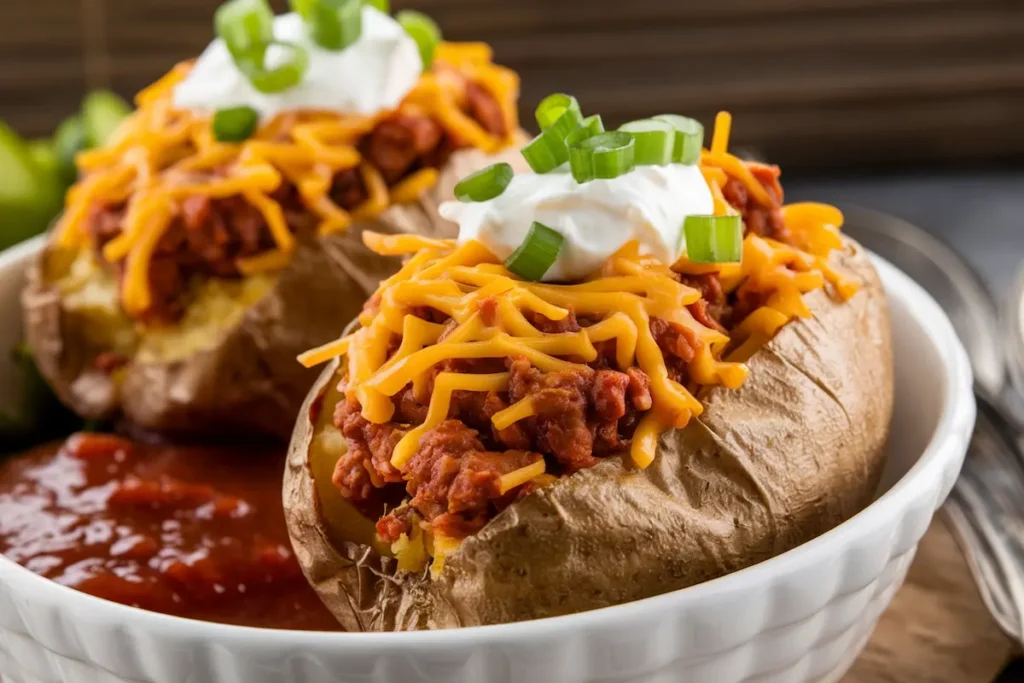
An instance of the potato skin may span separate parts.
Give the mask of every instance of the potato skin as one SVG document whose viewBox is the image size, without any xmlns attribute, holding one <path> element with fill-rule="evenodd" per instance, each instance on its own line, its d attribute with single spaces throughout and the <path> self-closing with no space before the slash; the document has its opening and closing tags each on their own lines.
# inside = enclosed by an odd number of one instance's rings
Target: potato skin
<svg viewBox="0 0 1024 683">
<path fill-rule="evenodd" d="M 832 257 L 838 266 L 864 283 L 861 290 L 846 303 L 837 303 L 820 290 L 806 296 L 814 318 L 794 320 L 748 362 L 752 373 L 738 391 L 714 388 L 705 399 L 706 412 L 685 428 L 663 434 L 654 464 L 641 472 L 623 458 L 611 458 L 538 491 L 509 507 L 447 558 L 441 576 L 396 574 L 391 562 L 354 543 L 331 544 L 323 524 L 306 460 L 313 430 L 307 416 L 320 393 L 313 391 L 294 434 L 285 481 L 285 507 L 294 545 L 308 578 L 345 627 L 354 630 L 404 630 L 492 624 L 567 614 L 644 598 L 700 583 L 770 558 L 824 533 L 857 513 L 872 500 L 882 471 L 892 409 L 892 354 L 887 304 L 878 277 L 861 246 L 847 239 L 845 252 Z M 325 374 L 316 386 L 323 387 L 334 376 Z"/>
<path fill-rule="evenodd" d="M 121 372 L 119 382 L 93 366 L 93 357 L 102 350 L 89 341 L 81 318 L 69 313 L 62 305 L 60 293 L 42 277 L 46 249 L 31 270 L 22 298 L 26 336 L 42 373 L 63 402 L 84 418 L 109 420 L 123 417 L 143 430 L 186 436 L 270 436 L 285 440 L 290 435 L 298 409 L 318 371 L 301 367 L 295 359 L 299 353 L 336 338 L 380 283 L 400 266 L 399 258 L 377 256 L 360 242 L 365 229 L 383 232 L 410 232 L 439 237 L 455 237 L 458 227 L 437 217 L 437 206 L 451 195 L 456 180 L 498 158 L 513 161 L 522 157 L 514 147 L 494 157 L 475 150 L 457 151 L 440 175 L 437 185 L 416 204 L 391 207 L 374 221 L 353 225 L 342 233 L 300 241 L 292 264 L 282 271 L 268 293 L 246 311 L 239 324 L 223 329 L 211 347 L 183 359 L 167 362 L 130 362 Z"/>
</svg>

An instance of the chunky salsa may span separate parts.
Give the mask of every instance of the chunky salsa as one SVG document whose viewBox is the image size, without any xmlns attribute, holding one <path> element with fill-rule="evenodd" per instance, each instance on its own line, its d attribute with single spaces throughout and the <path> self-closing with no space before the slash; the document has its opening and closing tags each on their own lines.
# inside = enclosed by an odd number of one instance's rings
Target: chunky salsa
<svg viewBox="0 0 1024 683">
<path fill-rule="evenodd" d="M 249 626 L 329 631 L 340 628 L 305 580 L 291 550 L 281 507 L 280 485 L 282 462 L 279 452 L 242 448 L 179 447 L 144 445 L 110 435 L 81 433 L 64 442 L 44 445 L 0 465 L 0 553 L 29 569 L 56 582 L 105 599 L 153 611 L 202 620 Z"/>
</svg>

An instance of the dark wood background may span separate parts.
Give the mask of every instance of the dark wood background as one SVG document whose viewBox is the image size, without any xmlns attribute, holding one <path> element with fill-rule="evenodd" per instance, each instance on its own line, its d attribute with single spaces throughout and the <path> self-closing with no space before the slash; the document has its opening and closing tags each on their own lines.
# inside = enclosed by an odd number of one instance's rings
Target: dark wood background
<svg viewBox="0 0 1024 683">
<path fill-rule="evenodd" d="M 931 166 L 1024 159 L 1024 0 L 394 0 L 395 9 L 413 5 L 436 17 L 450 39 L 479 39 L 493 44 L 498 60 L 517 69 L 523 78 L 523 119 L 532 123 L 532 108 L 541 97 L 558 89 L 576 94 L 588 113 L 600 112 L 608 124 L 665 111 L 688 113 L 708 122 L 717 108 L 728 108 L 735 114 L 734 141 L 780 163 L 804 169 L 889 167 L 907 164 Z M 211 16 L 217 0 L 3 0 L 0 15 L 0 116 L 28 135 L 46 134 L 75 107 L 86 88 L 105 86 L 129 96 L 179 60 L 199 52 L 211 37 Z"/>
</svg>

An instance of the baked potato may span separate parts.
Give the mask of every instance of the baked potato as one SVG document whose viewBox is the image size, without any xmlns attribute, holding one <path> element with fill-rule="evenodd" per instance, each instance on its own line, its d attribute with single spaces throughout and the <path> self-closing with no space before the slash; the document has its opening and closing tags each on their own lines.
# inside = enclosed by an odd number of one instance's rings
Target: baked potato
<svg viewBox="0 0 1024 683">
<path fill-rule="evenodd" d="M 423 74 L 413 39 L 394 37 L 396 49 L 385 75 L 394 80 L 404 57 L 416 61 L 408 92 L 398 103 L 367 115 L 284 107 L 243 132 L 247 112 L 231 109 L 223 120 L 196 104 L 197 93 L 209 97 L 204 77 L 245 79 L 217 42 L 195 63 L 184 63 L 138 96 L 139 107 L 107 145 L 78 156 L 81 178 L 68 194 L 67 206 L 30 275 L 23 299 L 27 337 L 41 371 L 61 399 L 82 417 L 97 420 L 125 419 L 141 429 L 191 436 L 271 436 L 287 440 L 297 410 L 316 374 L 294 363 L 296 353 L 334 338 L 383 279 L 399 268 L 398 258 L 375 255 L 361 244 L 363 230 L 451 237 L 456 227 L 437 217 L 437 206 L 450 196 L 455 180 L 496 158 L 522 159 L 511 144 L 521 136 L 515 116 L 518 81 L 515 74 L 491 63 L 489 47 L 481 44 L 439 44 L 433 64 Z M 387 16 L 368 6 L 363 19 L 376 31 L 405 32 Z M 275 18 L 275 31 L 286 25 L 302 25 L 296 14 Z M 392 92 L 397 85 L 389 79 L 380 89 Z M 261 95 L 257 102 L 273 101 L 273 95 Z M 383 42 L 374 49 L 387 57 Z"/>
<path fill-rule="evenodd" d="M 886 300 L 877 276 L 863 249 L 849 239 L 837 264 L 863 284 L 848 302 L 835 302 L 821 289 L 805 297 L 814 317 L 792 321 L 748 361 L 750 376 L 738 391 L 715 387 L 704 398 L 705 412 L 682 428 L 661 435 L 653 465 L 641 471 L 626 456 L 611 457 L 542 488 L 513 503 L 446 557 L 441 573 L 400 571 L 387 546 L 376 538 L 374 523 L 342 498 L 330 480 L 345 441 L 330 421 L 343 394 L 336 389 L 345 369 L 336 360 L 322 373 L 300 414 L 289 451 L 284 490 L 285 508 L 295 551 L 311 583 L 347 630 L 400 630 L 493 624 L 567 614 L 640 599 L 697 584 L 773 557 L 821 534 L 853 516 L 872 500 L 885 463 L 884 449 L 892 410 L 892 357 Z"/>
<path fill-rule="evenodd" d="M 872 499 L 883 469 L 893 401 L 891 341 L 886 296 L 864 249 L 838 234 L 842 214 L 828 205 L 782 205 L 777 167 L 740 161 L 724 150 L 721 119 L 699 169 L 680 161 L 630 169 L 604 182 L 553 174 L 515 176 L 477 201 L 442 206 L 442 215 L 459 220 L 459 242 L 366 235 L 367 244 L 384 253 L 421 250 L 368 301 L 354 332 L 299 357 L 306 366 L 330 360 L 299 415 L 290 446 L 282 495 L 293 545 L 307 578 L 346 629 L 387 631 L 495 624 L 567 614 L 631 601 L 694 585 L 767 559 L 818 536 L 857 513 Z M 608 135 L 588 148 L 620 145 L 622 138 Z M 665 244 L 683 222 L 678 252 Z M 600 244 L 608 244 L 595 271 L 589 261 Z M 472 189 L 499 173 L 473 175 Z M 644 132 L 663 128 L 647 122 L 629 128 Z M 583 216 L 590 233 L 574 233 Z"/>
</svg>

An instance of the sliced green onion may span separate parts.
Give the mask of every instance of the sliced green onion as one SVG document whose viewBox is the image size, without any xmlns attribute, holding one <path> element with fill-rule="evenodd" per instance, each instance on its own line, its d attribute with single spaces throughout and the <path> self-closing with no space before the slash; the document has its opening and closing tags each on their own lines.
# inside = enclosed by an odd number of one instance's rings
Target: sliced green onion
<svg viewBox="0 0 1024 683">
<path fill-rule="evenodd" d="M 552 130 L 558 138 L 563 140 L 581 124 L 583 117 L 578 103 L 575 98 L 563 93 L 556 93 L 544 98 L 538 106 L 535 112 L 537 122 L 542 131 Z"/>
<path fill-rule="evenodd" d="M 510 271 L 528 281 L 539 281 L 556 261 L 564 239 L 560 233 L 536 221 L 531 226 L 523 242 L 505 262 L 505 267 Z"/>
<path fill-rule="evenodd" d="M 664 121 L 670 124 L 676 130 L 673 162 L 689 165 L 695 164 L 699 161 L 704 135 L 704 128 L 697 120 L 674 114 L 664 114 L 653 117 L 654 119 Z"/>
<path fill-rule="evenodd" d="M 510 183 L 514 175 L 514 171 L 510 163 L 501 162 L 489 166 L 468 176 L 455 185 L 454 196 L 461 202 L 480 202 L 492 199 L 502 194 Z"/>
<path fill-rule="evenodd" d="M 436 47 L 443 37 L 438 26 L 431 18 L 424 14 L 413 10 L 405 10 L 398 13 L 395 19 L 417 44 L 419 49 L 424 71 L 428 70 L 432 64 Z"/>
<path fill-rule="evenodd" d="M 214 21 L 216 33 L 224 42 L 235 60 L 246 59 L 260 62 L 267 45 L 273 41 L 273 13 L 267 0 L 228 0 L 217 9 Z"/>
<path fill-rule="evenodd" d="M 304 20 L 314 41 L 320 46 L 329 50 L 342 50 L 358 40 L 362 31 L 362 0 L 291 0 L 292 7 Z"/>
<path fill-rule="evenodd" d="M 304 48 L 296 44 L 282 41 L 272 41 L 260 60 L 245 58 L 237 61 L 237 66 L 257 90 L 267 94 L 280 92 L 299 84 L 309 66 L 309 55 Z M 287 59 L 278 65 L 268 69 L 265 65 L 265 57 L 270 48 L 275 46 L 287 50 L 289 54 Z"/>
<path fill-rule="evenodd" d="M 521 153 L 535 173 L 544 174 L 556 169 L 567 161 L 570 156 L 564 139 L 559 137 L 550 127 L 537 136 L 529 143 L 522 148 Z"/>
<path fill-rule="evenodd" d="M 213 134 L 217 140 L 223 142 L 238 142 L 248 139 L 256 129 L 259 121 L 259 113 L 248 105 L 217 110 L 212 121 Z"/>
<path fill-rule="evenodd" d="M 665 121 L 653 119 L 646 119 L 626 123 L 618 129 L 632 135 L 635 141 L 635 165 L 666 165 L 673 162 L 676 133 L 672 125 Z"/>
<path fill-rule="evenodd" d="M 601 133 L 605 131 L 600 115 L 593 115 L 583 119 L 577 128 L 568 135 L 565 140 L 566 147 L 571 147 L 588 138 Z"/>
<path fill-rule="evenodd" d="M 630 134 L 618 131 L 601 133 L 587 138 L 573 145 L 569 150 L 570 167 L 574 178 L 581 183 L 597 178 L 611 179 L 630 171 L 635 167 L 634 158 L 635 142 Z"/>
<path fill-rule="evenodd" d="M 364 5 L 373 7 L 381 12 L 388 14 L 390 13 L 390 0 L 363 0 Z"/>
<path fill-rule="evenodd" d="M 737 215 L 696 215 L 687 217 L 684 222 L 684 233 L 687 258 L 693 263 L 731 263 L 740 262 L 742 257 L 743 229 L 741 217 Z"/>
</svg>

